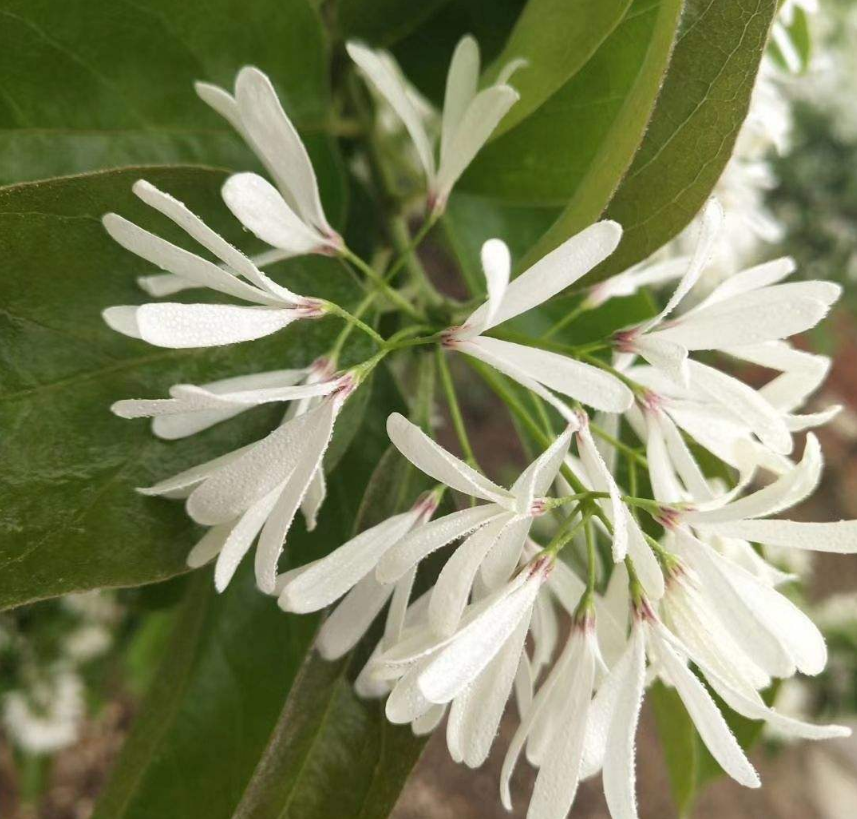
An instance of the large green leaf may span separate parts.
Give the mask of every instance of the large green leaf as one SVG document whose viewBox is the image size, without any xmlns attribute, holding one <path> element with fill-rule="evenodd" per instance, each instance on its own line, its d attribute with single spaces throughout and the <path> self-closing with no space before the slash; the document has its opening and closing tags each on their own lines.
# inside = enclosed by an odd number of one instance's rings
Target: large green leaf
<svg viewBox="0 0 857 819">
<path fill-rule="evenodd" d="M 495 139 L 528 117 L 537 109 L 586 63 L 603 41 L 620 22 L 631 4 L 631 0 L 529 0 L 488 76 L 493 79 L 506 64 L 515 59 L 526 59 L 526 64 L 514 76 L 512 83 L 520 94 L 520 99 L 506 116 L 494 134 Z"/>
<path fill-rule="evenodd" d="M 540 250 L 557 245 L 599 217 L 630 164 L 643 136 L 666 70 L 678 25 L 683 0 L 635 0 L 626 16 L 583 68 L 526 120 L 485 148 L 461 182 L 467 190 L 519 204 L 552 205 L 564 208 L 539 245 Z"/>
<path fill-rule="evenodd" d="M 197 163 L 246 168 L 252 157 L 230 127 L 194 95 L 193 80 L 208 80 L 231 88 L 237 69 L 251 63 L 270 73 L 291 116 L 307 131 L 324 129 L 327 118 L 327 58 L 322 27 L 308 0 L 255 0 L 251 4 L 227 0 L 181 3 L 165 0 L 117 3 L 106 0 L 0 0 L 0 76 L 4 77 L 0 105 L 0 184 L 130 164 Z M 316 147 L 324 154 L 323 138 Z"/>
<path fill-rule="evenodd" d="M 337 6 L 338 22 L 343 35 L 347 39 L 360 39 L 376 46 L 388 46 L 409 34 L 450 0 L 421 0 L 415 3 L 398 0 L 338 0 Z"/>
<path fill-rule="evenodd" d="M 95 819 L 195 819 L 228 819 L 233 812 L 260 757 L 312 639 L 319 618 L 283 614 L 272 599 L 257 592 L 250 561 L 246 561 L 223 596 L 215 595 L 210 570 L 195 573 L 175 623 L 172 639 L 95 814 Z M 290 536 L 285 559 L 291 568 L 326 554 L 349 537 L 363 489 L 383 451 L 385 409 L 396 406 L 391 388 L 383 386 L 372 398 L 372 411 L 359 439 L 330 477 L 328 498 L 315 532 L 295 531 Z M 364 728 L 352 722 L 341 726 L 342 741 L 354 744 L 357 758 L 367 739 Z M 311 692 L 309 708 L 325 702 L 320 688 Z"/>
<path fill-rule="evenodd" d="M 667 75 L 644 140 L 628 172 L 612 199 L 605 215 L 621 223 L 625 234 L 617 251 L 588 278 L 588 283 L 603 279 L 641 261 L 679 233 L 690 222 L 710 194 L 732 152 L 741 125 L 747 113 L 752 90 L 777 4 L 776 0 L 687 0 L 681 29 Z M 535 255 L 543 255 L 564 237 L 551 233 L 539 244 Z"/>
<path fill-rule="evenodd" d="M 392 808 L 425 743 L 426 737 L 415 737 L 408 726 L 395 726 L 386 721 L 383 701 L 359 699 L 351 686 L 379 636 L 379 623 L 351 656 L 330 664 L 314 653 L 308 656 L 285 705 L 258 766 L 233 819 L 259 819 L 352 817 L 356 819 L 385 819 Z M 410 506 L 420 492 L 431 485 L 392 445 L 378 461 L 363 496 L 354 531 L 361 531 Z M 417 374 L 410 414 L 415 421 L 424 420 L 432 404 L 434 372 L 432 354 L 420 353 L 412 368 Z M 421 588 L 436 566 L 421 567 Z"/>
<path fill-rule="evenodd" d="M 178 503 L 139 496 L 134 489 L 262 437 L 277 423 L 282 407 L 259 408 L 184 441 L 164 442 L 153 437 L 145 421 L 130 422 L 113 417 L 108 408 L 117 398 L 163 396 L 171 383 L 198 383 L 232 375 L 306 364 L 327 350 L 340 324 L 332 319 L 301 323 L 269 338 L 224 348 L 178 351 L 155 348 L 108 330 L 99 314 L 108 305 L 145 302 L 134 275 L 149 271 L 146 264 L 110 240 L 99 221 L 101 214 L 112 209 L 175 239 L 178 233 L 131 194 L 130 184 L 141 175 L 182 199 L 234 242 L 246 242 L 234 220 L 228 220 L 217 195 L 224 174 L 206 169 L 126 169 L 0 189 L 0 242 L 4 250 L 4 273 L 0 282 L 0 491 L 0 608 L 76 590 L 152 582 L 183 571 L 186 553 L 199 534 Z M 357 297 L 356 287 L 340 265 L 331 259 L 308 257 L 279 266 L 293 289 L 348 304 Z M 344 410 L 351 415 L 359 409 L 361 390 Z M 190 301 L 206 297 L 193 290 Z"/>
<path fill-rule="evenodd" d="M 697 786 L 699 743 L 694 726 L 677 692 L 658 681 L 649 691 L 649 699 L 653 707 L 670 783 L 672 796 L 679 816 L 686 816 L 693 802 Z"/>
<path fill-rule="evenodd" d="M 502 50 L 517 20 L 526 4 L 526 0 L 451 0 L 441 5 L 435 13 L 408 36 L 397 43 L 393 50 L 408 79 L 439 106 L 442 102 L 450 59 L 457 44 L 462 37 L 469 34 L 475 37 L 479 44 L 483 65 L 489 65 Z M 404 3 L 401 5 L 421 5 L 416 3 Z"/>
</svg>

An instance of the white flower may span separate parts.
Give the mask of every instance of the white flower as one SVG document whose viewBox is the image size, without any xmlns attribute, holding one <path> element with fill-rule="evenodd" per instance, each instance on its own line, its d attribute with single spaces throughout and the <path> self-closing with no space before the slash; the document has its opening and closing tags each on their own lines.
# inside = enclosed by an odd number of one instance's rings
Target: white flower
<svg viewBox="0 0 857 819">
<path fill-rule="evenodd" d="M 325 621 L 318 635 L 317 646 L 324 659 L 337 659 L 353 648 L 391 597 L 393 598 L 385 632 L 385 642 L 396 641 L 401 631 L 416 571 L 408 572 L 394 584 L 383 585 L 376 580 L 374 571 L 380 559 L 405 536 L 430 520 L 437 506 L 440 494 L 436 491 L 422 497 L 409 511 L 394 516 L 364 531 L 323 558 L 281 575 L 277 580 L 278 604 L 285 611 L 304 613 L 319 610 L 342 598 L 341 602 Z"/>
<path fill-rule="evenodd" d="M 510 260 L 508 248 L 499 240 L 490 240 L 482 247 L 482 262 L 488 285 L 488 299 L 461 325 L 445 332 L 444 346 L 481 360 L 543 397 L 568 417 L 568 411 L 549 390 L 554 390 L 600 410 L 619 412 L 626 410 L 633 400 L 632 392 L 614 376 L 598 368 L 557 353 L 486 336 L 487 331 L 545 302 L 572 284 L 612 253 L 621 238 L 621 228 L 615 222 L 603 221 L 587 228 L 550 253 L 509 284 Z"/>
<path fill-rule="evenodd" d="M 488 589 L 495 589 L 505 582 L 519 563 L 533 519 L 544 513 L 543 497 L 555 478 L 567 449 L 574 428 L 571 424 L 562 435 L 523 472 L 510 490 L 498 486 L 446 451 L 401 415 L 394 414 L 389 417 L 387 426 L 390 439 L 403 455 L 422 471 L 444 484 L 465 494 L 488 502 L 444 516 L 410 533 L 380 558 L 376 573 L 377 580 L 386 584 L 397 581 L 431 553 L 465 535 L 469 535 L 453 554 L 437 579 L 428 607 L 428 620 L 433 631 L 442 638 L 453 634 L 458 626 L 478 573 Z"/>
<path fill-rule="evenodd" d="M 374 658 L 368 669 L 375 678 L 397 680 L 387 701 L 386 716 L 394 723 L 414 722 L 417 731 L 432 727 L 440 718 L 446 705 L 451 702 L 447 739 L 452 758 L 477 768 L 486 759 L 517 675 L 535 602 L 553 567 L 553 559 L 536 558 L 507 583 L 473 603 L 465 610 L 456 631 L 441 639 L 425 620 L 405 627 L 398 643 Z"/>
<path fill-rule="evenodd" d="M 107 214 L 102 221 L 111 237 L 125 248 L 151 263 L 187 281 L 251 303 L 253 307 L 213 304 L 153 303 L 140 306 L 120 306 L 107 308 L 102 315 L 111 329 L 161 347 L 182 348 L 218 346 L 260 338 L 282 329 L 298 319 L 320 317 L 325 312 L 321 302 L 295 294 L 268 278 L 243 254 L 212 230 L 180 202 L 141 179 L 133 187 L 134 192 L 144 201 L 168 217 L 222 262 L 220 266 L 164 240 L 115 214 Z"/>
<path fill-rule="evenodd" d="M 524 717 L 508 749 L 501 775 L 501 800 L 508 811 L 512 809 L 509 782 L 517 760 L 526 742 L 528 759 L 540 768 L 527 815 L 531 819 L 564 819 L 573 804 L 579 784 L 596 670 L 603 664 L 595 637 L 593 620 L 589 617 L 575 622 L 569 641 Z"/>
<path fill-rule="evenodd" d="M 634 295 L 645 287 L 657 286 L 680 277 L 685 273 L 689 262 L 689 257 L 682 256 L 663 260 L 649 260 L 636 265 L 621 273 L 590 286 L 584 304 L 586 309 L 595 309 L 611 299 Z"/>
<path fill-rule="evenodd" d="M 621 351 L 640 354 L 677 384 L 689 387 L 712 403 L 718 403 L 745 424 L 774 452 L 787 455 L 792 449 L 791 430 L 786 420 L 766 398 L 736 379 L 709 366 L 688 358 L 690 351 L 716 350 L 740 357 L 744 349 L 752 356 L 761 350 L 774 351 L 781 348 L 764 346 L 815 326 L 826 314 L 841 292 L 841 287 L 830 282 L 814 281 L 785 284 L 779 283 L 794 269 L 791 259 L 780 259 L 746 270 L 723 283 L 700 304 L 677 319 L 664 321 L 691 288 L 704 264 L 720 221 L 719 207 L 710 205 L 706 210 L 701 239 L 687 272 L 664 309 L 650 321 L 616 334 L 615 341 Z"/>
<path fill-rule="evenodd" d="M 402 120 L 415 145 L 427 179 L 429 209 L 438 212 L 443 211 L 452 188 L 520 95 L 506 82 L 523 61 L 513 61 L 500 72 L 495 84 L 479 91 L 480 58 L 478 45 L 472 37 L 466 36 L 459 42 L 452 59 L 447 78 L 442 124 L 439 162 L 436 166 L 431 142 L 418 109 L 390 55 L 372 50 L 357 42 L 349 42 L 346 47 L 350 56 Z"/>
<path fill-rule="evenodd" d="M 334 391 L 340 382 L 334 378 L 331 365 L 326 359 L 320 358 L 307 368 L 263 372 L 229 378 L 199 385 L 179 384 L 172 386 L 169 391 L 171 397 L 167 399 L 124 399 L 112 404 L 111 411 L 123 418 L 153 417 L 152 431 L 159 439 L 172 440 L 187 437 L 233 417 L 253 407 L 272 402 L 293 401 L 322 397 Z"/>
<path fill-rule="evenodd" d="M 3 721 L 10 738 L 26 752 L 38 754 L 53 753 L 74 743 L 78 739 L 79 728 L 85 709 L 83 685 L 79 677 L 70 671 L 58 671 L 50 679 L 37 682 L 30 689 L 13 691 L 5 695 L 3 702 Z"/>
<path fill-rule="evenodd" d="M 225 202 L 239 220 L 263 241 L 292 255 L 311 253 L 334 255 L 343 249 L 343 241 L 326 219 L 321 203 L 315 172 L 304 145 L 281 105 L 269 78 L 255 67 L 244 67 L 237 76 L 234 97 L 219 87 L 203 83 L 195 84 L 198 95 L 233 126 L 255 152 L 277 184 L 279 191 L 256 174 L 244 173 L 230 177 L 222 190 Z"/>
<path fill-rule="evenodd" d="M 322 459 L 329 444 L 336 418 L 345 400 L 356 387 L 355 377 L 347 374 L 325 382 L 327 394 L 312 408 L 298 415 L 288 415 L 280 427 L 263 439 L 141 490 L 144 494 L 186 499 L 186 511 L 195 522 L 212 527 L 188 555 L 188 565 L 197 568 L 217 556 L 214 583 L 220 592 L 226 587 L 243 557 L 258 537 L 255 562 L 257 584 L 263 592 L 272 593 L 276 586 L 277 563 L 297 509 L 302 506 L 309 525 L 313 525 L 318 507 L 323 498 Z"/>
</svg>

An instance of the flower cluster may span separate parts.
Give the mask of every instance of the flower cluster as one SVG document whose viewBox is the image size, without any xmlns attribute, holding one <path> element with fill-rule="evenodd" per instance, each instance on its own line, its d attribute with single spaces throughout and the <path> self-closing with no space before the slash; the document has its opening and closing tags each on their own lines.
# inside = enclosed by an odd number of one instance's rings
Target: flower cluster
<svg viewBox="0 0 857 819">
<path fill-rule="evenodd" d="M 825 644 L 814 624 L 778 588 L 790 578 L 764 559 L 764 546 L 851 553 L 857 551 L 857 522 L 805 523 L 773 518 L 806 498 L 818 484 L 823 457 L 811 432 L 799 460 L 793 459 L 794 435 L 826 422 L 838 409 L 799 415 L 800 407 L 826 376 L 829 360 L 792 347 L 787 338 L 816 326 L 839 296 L 838 286 L 822 281 L 784 283 L 795 265 L 783 258 L 739 272 L 690 310 L 684 303 L 719 243 L 724 212 L 713 200 L 701 214 L 697 241 L 686 258 L 639 266 L 587 290 L 577 307 L 540 338 L 513 332 L 505 324 L 567 291 L 614 251 L 622 237 L 621 225 L 604 220 L 580 232 L 512 280 L 510 250 L 497 238 L 481 248 L 487 296 L 477 309 L 446 300 L 432 312 L 436 326 L 404 326 L 387 338 L 338 305 L 289 291 L 259 270 L 264 261 L 308 252 L 357 259 L 325 218 L 309 157 L 264 75 L 251 68 L 240 71 L 234 97 L 214 86 L 198 85 L 198 93 L 242 134 L 277 184 L 243 172 L 227 179 L 223 200 L 245 227 L 273 248 L 261 260 L 246 257 L 170 196 L 141 181 L 134 192 L 189 233 L 219 264 L 180 248 L 112 214 L 104 226 L 121 245 L 167 272 L 140 282 L 154 297 L 203 286 L 253 305 L 156 303 L 107 309 L 105 319 L 119 332 L 164 347 L 228 345 L 272 334 L 299 320 L 336 316 L 347 323 L 329 354 L 299 369 L 247 374 L 203 385 L 175 384 L 169 398 L 121 400 L 112 409 L 121 417 L 154 417 L 153 432 L 166 440 L 189 436 L 263 403 L 291 402 L 282 423 L 266 437 L 140 491 L 184 500 L 188 515 L 208 530 L 187 557 L 192 568 L 216 559 L 215 586 L 222 591 L 255 542 L 256 584 L 287 612 L 314 612 L 337 603 L 321 628 L 316 647 L 325 658 L 341 657 L 356 645 L 386 606 L 385 632 L 355 684 L 361 696 L 386 697 L 387 717 L 427 734 L 447 715 L 446 739 L 452 757 L 474 768 L 486 761 L 509 698 L 515 699 L 521 722 L 502 765 L 501 799 L 511 807 L 511 778 L 521 753 L 539 770 L 528 816 L 561 818 L 570 810 L 580 781 L 601 771 L 612 816 L 636 817 L 634 745 L 646 685 L 658 678 L 675 688 L 712 755 L 737 782 L 754 788 L 760 781 L 712 698 L 710 688 L 734 711 L 790 734 L 813 739 L 842 735 L 846 729 L 804 723 L 771 709 L 759 693 L 776 678 L 819 673 L 825 665 Z M 406 348 L 421 355 L 434 346 L 465 462 L 440 446 L 423 426 L 397 413 L 386 419 L 390 441 L 411 465 L 437 485 L 314 563 L 279 574 L 278 561 L 299 508 L 311 530 L 325 497 L 324 457 L 342 406 L 378 364 Z M 509 83 L 514 64 L 490 87 L 477 92 L 479 53 L 474 40 L 465 37 L 455 52 L 448 78 L 438 165 L 422 121 L 391 58 L 352 42 L 348 53 L 410 132 L 425 173 L 428 228 L 441 215 L 455 181 L 517 98 Z M 541 452 L 508 489 L 485 477 L 475 462 L 446 361 L 458 356 L 502 398 Z M 679 285 L 657 315 L 587 345 L 552 340 L 577 315 L 648 284 L 676 279 Z M 366 309 L 383 296 L 407 319 L 421 307 L 410 291 L 391 287 L 399 262 L 383 273 L 357 260 L 367 288 Z M 355 328 L 374 340 L 378 352 L 355 368 L 338 369 L 338 352 Z M 762 387 L 749 386 L 720 367 L 729 358 L 778 373 Z M 425 558 L 452 545 L 441 573 L 431 579 Z M 414 594 L 418 573 L 430 581 L 428 592 Z M 561 646 L 562 618 L 572 626 Z M 468 499 L 456 512 L 454 498 Z"/>
</svg>

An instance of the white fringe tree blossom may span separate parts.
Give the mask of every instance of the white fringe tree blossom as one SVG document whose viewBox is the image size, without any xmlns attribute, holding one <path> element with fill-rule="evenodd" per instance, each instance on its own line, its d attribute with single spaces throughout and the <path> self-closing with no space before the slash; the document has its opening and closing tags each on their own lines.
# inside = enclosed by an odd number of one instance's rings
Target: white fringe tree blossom
<svg viewBox="0 0 857 819">
<path fill-rule="evenodd" d="M 635 737 L 645 690 L 656 678 L 674 687 L 707 747 L 724 770 L 743 786 L 758 787 L 758 777 L 708 689 L 739 714 L 808 740 L 844 735 L 848 729 L 804 723 L 769 708 L 759 693 L 775 679 L 822 672 L 827 655 L 821 633 L 780 588 L 790 578 L 765 559 L 765 547 L 857 553 L 857 522 L 793 522 L 775 517 L 808 497 L 818 484 L 823 460 L 817 439 L 809 433 L 800 460 L 792 460 L 796 434 L 826 422 L 837 410 L 797 414 L 826 374 L 829 361 L 791 346 L 787 339 L 819 324 L 841 292 L 822 280 L 785 283 L 795 264 L 782 258 L 736 273 L 689 310 L 683 303 L 719 246 L 731 242 L 720 205 L 713 201 L 704 208 L 692 252 L 676 260 L 648 262 L 588 288 L 578 306 L 542 337 L 514 330 L 516 320 L 570 290 L 617 248 L 623 228 L 613 220 L 593 223 L 513 279 L 511 254 L 501 237 L 486 240 L 481 253 L 487 293 L 467 305 L 443 298 L 419 299 L 432 285 L 392 287 L 406 256 L 378 272 L 354 255 L 326 220 L 309 156 L 264 73 L 247 67 L 238 74 L 234 95 L 202 83 L 196 91 L 246 139 L 277 186 L 252 173 L 236 173 L 223 184 L 223 201 L 243 225 L 269 246 L 267 261 L 308 253 L 341 256 L 361 273 L 368 293 L 355 314 L 314 296 L 298 295 L 276 282 L 172 197 L 141 180 L 134 193 L 178 225 L 217 261 L 186 251 L 111 213 L 104 218 L 105 229 L 124 247 L 167 273 L 140 282 L 155 297 L 201 286 L 252 305 L 155 303 L 109 308 L 103 316 L 113 329 L 156 346 L 182 348 L 226 345 L 261 338 L 303 319 L 337 316 L 346 324 L 329 353 L 296 369 L 248 373 L 201 385 L 175 384 L 167 398 L 120 399 L 112 410 L 123 418 L 153 417 L 153 434 L 168 441 L 190 436 L 265 403 L 292 402 L 282 423 L 264 438 L 139 491 L 184 501 L 188 516 L 208 530 L 186 558 L 194 569 L 214 559 L 215 588 L 221 592 L 255 542 L 256 584 L 287 612 L 308 613 L 336 604 L 315 641 L 321 656 L 333 660 L 351 651 L 387 606 L 384 632 L 355 684 L 360 696 L 385 697 L 387 719 L 428 734 L 447 716 L 446 740 L 452 758 L 474 768 L 486 761 L 508 702 L 514 700 L 520 723 L 503 762 L 500 789 L 503 805 L 511 808 L 511 776 L 522 755 L 539 770 L 528 814 L 531 819 L 562 819 L 572 807 L 580 781 L 601 772 L 608 806 L 615 819 L 636 818 Z M 342 406 L 381 363 L 406 351 L 424 358 L 434 352 L 463 460 L 435 441 L 435 402 L 387 418 L 387 436 L 402 457 L 437 484 L 312 563 L 279 574 L 278 561 L 299 508 L 312 530 L 325 496 L 324 459 Z M 352 42 L 347 53 L 402 120 L 416 147 L 427 181 L 428 217 L 415 245 L 445 209 L 452 187 L 517 98 L 508 65 L 494 84 L 478 91 L 480 57 L 470 37 L 461 40 L 449 65 L 438 162 L 426 130 L 391 57 Z M 492 481 L 477 465 L 446 358 L 456 359 L 499 395 L 539 453 L 508 489 Z M 577 315 L 645 287 L 677 279 L 677 287 L 656 315 L 583 345 L 550 340 Z M 376 348 L 370 358 L 344 369 L 339 362 L 352 331 L 361 331 Z M 393 334 L 359 318 L 383 296 L 401 323 Z M 736 359 L 778 373 L 762 387 L 750 386 L 728 370 Z M 453 544 L 439 574 L 425 568 L 431 554 Z"/>
</svg>

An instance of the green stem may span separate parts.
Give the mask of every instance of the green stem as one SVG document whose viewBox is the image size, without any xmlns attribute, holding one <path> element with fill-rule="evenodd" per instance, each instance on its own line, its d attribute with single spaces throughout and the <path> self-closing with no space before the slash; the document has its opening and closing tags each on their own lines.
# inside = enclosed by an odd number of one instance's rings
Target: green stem
<svg viewBox="0 0 857 819">
<path fill-rule="evenodd" d="M 436 352 L 439 373 L 447 402 L 458 439 L 467 462 L 474 468 L 478 466 L 466 429 L 458 401 L 453 381 L 444 352 L 439 346 Z"/>
<path fill-rule="evenodd" d="M 346 320 L 346 324 L 336 339 L 329 355 L 331 360 L 335 366 L 346 341 L 356 327 L 368 333 L 377 342 L 380 338 L 380 343 L 384 343 L 383 337 L 359 319 L 373 303 L 378 294 L 378 290 L 373 290 L 359 303 L 353 314 L 342 315 L 347 311 L 337 312 L 336 310 L 332 311 Z"/>
<path fill-rule="evenodd" d="M 329 313 L 337 316 L 345 320 L 350 325 L 360 330 L 371 337 L 376 342 L 383 345 L 385 341 L 381 335 L 376 331 L 357 317 L 338 305 L 332 302 L 325 302 L 325 310 Z M 341 348 L 340 338 L 334 344 L 335 353 L 337 354 Z M 348 337 L 344 332 L 339 335 Z"/>
<path fill-rule="evenodd" d="M 574 522 L 581 509 L 577 508 L 567 517 L 543 552 L 549 554 L 554 555 L 558 554 L 588 520 L 588 515 L 583 514 L 578 522 Z"/>
<path fill-rule="evenodd" d="M 587 586 L 585 595 L 591 596 L 594 592 L 596 580 L 596 554 L 594 528 L 590 520 L 588 520 L 585 528 L 588 568 Z"/>
<path fill-rule="evenodd" d="M 356 268 L 366 275 L 369 280 L 392 302 L 413 318 L 421 322 L 425 322 L 425 316 L 412 305 L 397 291 L 388 285 L 378 273 L 348 248 L 344 248 L 341 255 L 346 259 Z"/>
<path fill-rule="evenodd" d="M 384 273 L 384 280 L 388 282 L 392 281 L 406 263 L 410 265 L 413 272 L 417 274 L 426 282 L 430 283 L 423 267 L 416 254 L 416 250 L 435 224 L 437 216 L 431 215 L 423 223 L 417 232 L 412 238 L 408 238 L 407 226 L 404 219 L 400 217 L 391 220 L 391 231 L 394 245 L 398 255 L 391 267 Z M 432 287 L 432 295 L 438 296 Z"/>
<path fill-rule="evenodd" d="M 582 314 L 590 309 L 585 298 L 573 308 L 561 319 L 556 322 L 542 337 L 545 340 L 549 339 L 572 322 Z"/>
<path fill-rule="evenodd" d="M 589 425 L 592 432 L 597 436 L 627 456 L 643 466 L 647 466 L 647 461 L 646 457 L 633 448 L 608 433 L 599 426 L 590 421 Z"/>
</svg>

